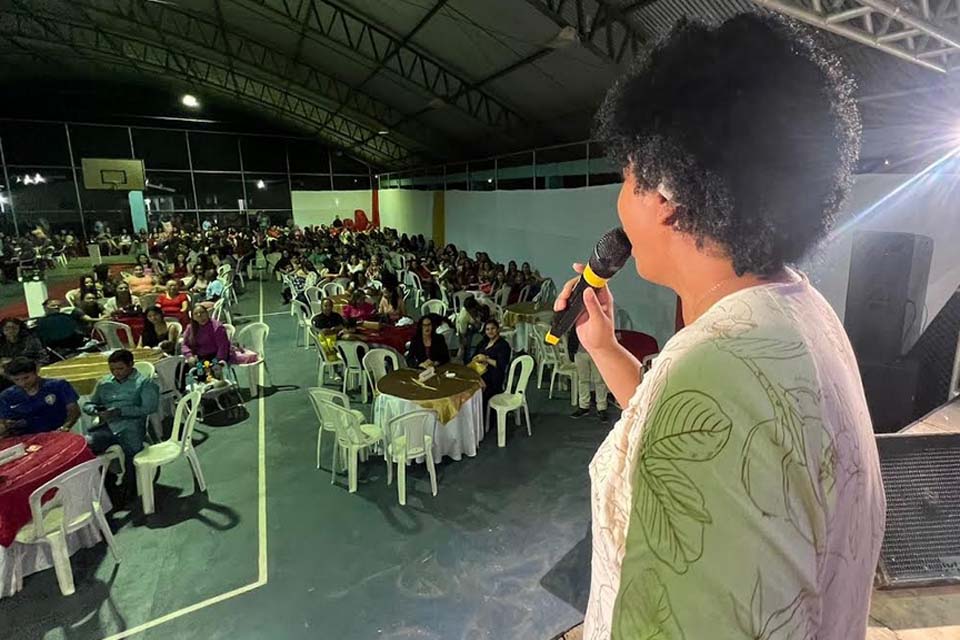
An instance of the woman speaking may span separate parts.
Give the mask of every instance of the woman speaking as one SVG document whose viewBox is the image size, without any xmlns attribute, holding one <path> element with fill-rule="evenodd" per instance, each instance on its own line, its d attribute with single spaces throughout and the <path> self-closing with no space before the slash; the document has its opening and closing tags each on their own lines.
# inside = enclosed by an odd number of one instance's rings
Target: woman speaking
<svg viewBox="0 0 960 640">
<path fill-rule="evenodd" d="M 742 14 L 714 28 L 684 23 L 611 89 L 598 117 L 600 131 L 625 179 L 616 204 L 640 277 L 673 289 L 681 299 L 686 327 L 668 342 L 641 383 L 641 366 L 614 338 L 614 299 L 608 290 L 587 290 L 576 333 L 625 411 L 591 462 L 593 530 L 592 583 L 584 630 L 585 639 L 816 638 L 820 640 L 851 640 L 865 635 L 872 581 L 883 533 L 885 505 L 872 429 L 854 355 L 838 317 L 802 273 L 790 268 L 824 236 L 844 199 L 858 155 L 860 126 L 849 83 L 835 60 L 792 23 L 764 15 Z M 556 311 L 565 308 L 573 280 L 558 297 Z"/>
</svg>

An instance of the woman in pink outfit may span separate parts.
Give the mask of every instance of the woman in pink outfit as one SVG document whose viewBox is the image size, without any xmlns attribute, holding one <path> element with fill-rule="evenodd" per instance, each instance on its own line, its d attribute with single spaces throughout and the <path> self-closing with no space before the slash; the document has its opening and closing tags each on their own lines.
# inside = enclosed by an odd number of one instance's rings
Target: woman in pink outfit
<svg viewBox="0 0 960 640">
<path fill-rule="evenodd" d="M 232 344 L 227 335 L 225 327 L 219 322 L 211 318 L 207 309 L 199 304 L 194 307 L 191 320 L 184 333 L 183 338 L 182 352 L 188 363 L 192 365 L 199 361 L 224 361 L 230 364 L 247 364 L 256 362 L 259 358 L 258 354 Z"/>
</svg>

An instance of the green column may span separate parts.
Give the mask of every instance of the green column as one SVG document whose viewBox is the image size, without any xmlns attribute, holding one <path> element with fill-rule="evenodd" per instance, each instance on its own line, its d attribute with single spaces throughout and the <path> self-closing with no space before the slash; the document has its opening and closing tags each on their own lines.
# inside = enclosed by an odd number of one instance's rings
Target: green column
<svg viewBox="0 0 960 640">
<path fill-rule="evenodd" d="M 142 191 L 129 191 L 129 201 L 131 212 L 131 217 L 133 232 L 136 233 L 147 229 L 147 220 L 145 203 Z"/>
</svg>

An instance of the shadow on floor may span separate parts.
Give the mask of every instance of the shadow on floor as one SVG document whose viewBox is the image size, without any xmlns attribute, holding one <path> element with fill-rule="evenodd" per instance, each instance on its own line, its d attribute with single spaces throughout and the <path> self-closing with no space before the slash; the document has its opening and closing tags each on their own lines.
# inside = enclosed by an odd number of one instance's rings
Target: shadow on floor
<svg viewBox="0 0 960 640">
<path fill-rule="evenodd" d="M 80 550 L 70 558 L 76 591 L 72 596 L 61 596 L 53 569 L 30 576 L 24 583 L 24 588 L 16 597 L 22 606 L 17 611 L 29 611 L 29 620 L 4 619 L 4 627 L 17 629 L 19 638 L 45 637 L 58 630 L 64 638 L 80 638 L 103 637 L 118 628 L 126 628 L 127 622 L 112 599 L 111 592 L 121 564 L 115 563 L 109 579 L 104 581 L 96 577 L 96 573 L 102 562 L 115 562 L 104 544 L 99 544 L 92 548 Z M 109 613 L 110 624 L 105 626 L 99 613 L 104 606 Z M 51 598 L 63 598 L 52 608 L 48 605 Z"/>
<path fill-rule="evenodd" d="M 589 596 L 592 537 L 589 528 L 585 537 L 563 556 L 560 560 L 540 581 L 541 586 L 553 595 L 567 603 L 581 613 L 585 615 Z"/>
<path fill-rule="evenodd" d="M 188 520 L 196 520 L 216 531 L 224 531 L 235 528 L 240 522 L 240 518 L 236 511 L 224 505 L 212 502 L 206 492 L 200 492 L 196 486 L 191 494 L 183 496 L 184 489 L 160 484 L 154 484 L 155 512 L 149 515 L 144 515 L 139 497 L 134 494 L 128 497 L 125 505 L 114 508 L 114 513 L 108 516 L 114 531 L 131 522 L 138 526 L 145 526 L 151 529 L 162 529 L 174 526 Z M 115 515 L 121 512 L 125 515 Z"/>
</svg>

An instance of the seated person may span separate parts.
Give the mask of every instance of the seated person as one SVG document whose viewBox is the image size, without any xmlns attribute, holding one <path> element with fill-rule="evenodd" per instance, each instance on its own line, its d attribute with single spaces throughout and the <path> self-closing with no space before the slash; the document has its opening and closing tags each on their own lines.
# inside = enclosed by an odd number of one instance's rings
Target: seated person
<svg viewBox="0 0 960 640">
<path fill-rule="evenodd" d="M 80 303 L 71 313 L 71 314 L 80 324 L 87 335 L 91 333 L 95 323 L 100 321 L 109 319 L 109 315 L 104 313 L 99 300 L 94 292 L 88 292 L 84 294 Z"/>
<path fill-rule="evenodd" d="M 225 362 L 232 364 L 245 364 L 254 363 L 259 359 L 259 355 L 251 351 L 241 349 L 231 344 L 223 325 L 210 317 L 208 310 L 202 304 L 196 304 L 193 309 L 191 320 L 183 334 L 183 343 L 181 349 L 183 355 L 189 365 L 194 366 L 198 361 Z"/>
<path fill-rule="evenodd" d="M 203 299 L 199 304 L 204 305 L 207 309 L 212 309 L 217 301 L 222 297 L 225 287 L 223 283 L 217 276 L 217 271 L 213 269 L 209 269 L 205 272 L 204 279 L 208 282 L 203 294 Z"/>
<path fill-rule="evenodd" d="M 139 296 L 155 292 L 156 287 L 156 283 L 152 275 L 146 275 L 143 264 L 137 264 L 133 270 L 133 274 L 128 277 L 126 281 L 132 294 Z"/>
<path fill-rule="evenodd" d="M 48 353 L 39 339 L 29 331 L 22 321 L 13 317 L 8 317 L 0 321 L 3 336 L 0 340 L 0 364 L 5 364 L 16 357 L 26 357 L 41 364 L 47 364 L 49 359 Z"/>
<path fill-rule="evenodd" d="M 180 284 L 176 279 L 171 279 L 166 282 L 166 290 L 158 296 L 155 304 L 160 307 L 164 315 L 170 317 L 184 318 L 189 307 L 189 299 L 188 295 L 180 290 Z"/>
<path fill-rule="evenodd" d="M 140 313 L 140 302 L 139 297 L 132 295 L 128 286 L 124 281 L 116 285 L 114 297 L 107 299 L 104 304 L 104 310 L 110 312 L 111 316 L 116 317 L 120 317 L 134 315 Z"/>
<path fill-rule="evenodd" d="M 159 400 L 159 386 L 153 381 L 146 378 L 135 369 L 133 353 L 125 349 L 119 349 L 110 354 L 108 362 L 111 373 L 100 379 L 88 402 L 84 404 L 83 411 L 99 418 L 98 424 L 86 434 L 87 444 L 95 454 L 103 453 L 110 445 L 119 444 L 128 460 L 128 468 L 132 468 L 132 457 L 143 448 L 147 417 L 158 410 Z"/>
<path fill-rule="evenodd" d="M 486 314 L 482 313 L 488 309 L 478 303 L 474 297 L 470 296 L 465 299 L 460 310 L 457 314 L 454 322 L 456 333 L 459 339 L 461 359 L 467 356 L 472 352 L 474 339 L 482 331 Z"/>
<path fill-rule="evenodd" d="M 39 375 L 37 362 L 24 357 L 16 357 L 5 366 L 4 373 L 15 385 L 0 393 L 0 435 L 20 435 L 47 432 L 57 430 L 69 431 L 79 418 L 78 394 L 67 381 L 60 379 L 44 379 Z"/>
<path fill-rule="evenodd" d="M 366 296 L 362 290 L 355 290 L 352 294 L 349 304 L 344 307 L 343 312 L 344 318 L 348 321 L 364 322 L 370 319 L 375 313 L 375 309 L 373 305 L 366 300 Z"/>
<path fill-rule="evenodd" d="M 378 315 L 384 316 L 391 322 L 395 322 L 400 318 L 405 316 L 406 312 L 404 302 L 396 286 L 387 286 L 385 282 L 378 308 Z"/>
<path fill-rule="evenodd" d="M 432 366 L 439 366 L 447 363 L 451 360 L 444 336 L 437 333 L 437 328 L 430 316 L 424 316 L 419 320 L 417 330 L 412 339 L 406 357 L 409 366 L 416 368 L 426 368 Z"/>
<path fill-rule="evenodd" d="M 483 395 L 483 401 L 486 406 L 490 397 L 502 392 L 511 359 L 511 349 L 507 341 L 500 336 L 500 324 L 494 319 L 488 319 L 484 326 L 485 339 L 482 340 L 471 362 L 479 363 L 485 366 L 485 370 L 481 376 L 484 382 Z"/>
<path fill-rule="evenodd" d="M 176 352 L 176 338 L 180 333 L 180 326 L 167 322 L 160 307 L 155 306 L 147 309 L 144 314 L 144 324 L 140 339 L 139 347 L 150 348 L 160 347 L 165 353 L 172 355 Z"/>
<path fill-rule="evenodd" d="M 326 332 L 337 331 L 343 328 L 345 324 L 344 318 L 339 314 L 334 311 L 333 301 L 329 298 L 324 298 L 321 303 L 321 312 L 312 317 L 311 323 L 315 329 Z"/>
<path fill-rule="evenodd" d="M 45 346 L 57 351 L 63 350 L 76 349 L 84 345 L 90 334 L 84 327 L 73 313 L 61 313 L 62 301 L 55 299 L 49 299 L 43 303 L 45 315 L 37 320 L 35 331 L 37 336 Z"/>
</svg>

